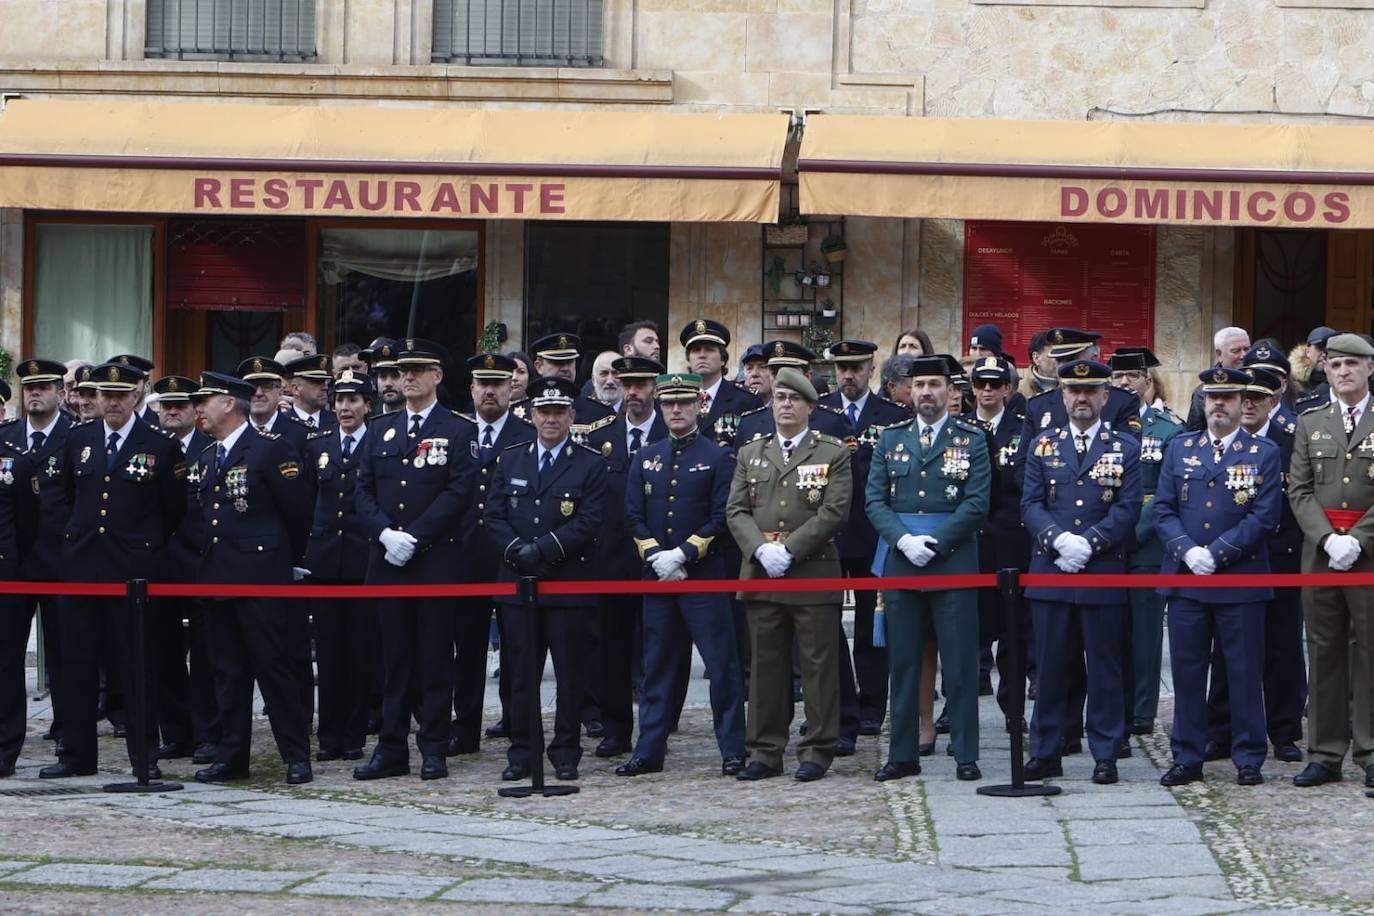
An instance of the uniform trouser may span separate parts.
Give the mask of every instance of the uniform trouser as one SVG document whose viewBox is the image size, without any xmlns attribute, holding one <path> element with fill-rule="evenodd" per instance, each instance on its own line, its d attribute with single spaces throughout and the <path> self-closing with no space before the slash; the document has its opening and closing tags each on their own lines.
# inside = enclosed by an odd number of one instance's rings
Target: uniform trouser
<svg viewBox="0 0 1374 916">
<path fill-rule="evenodd" d="M 480 747 L 486 680 L 486 662 L 491 629 L 492 601 L 486 597 L 470 597 L 459 599 L 453 618 L 454 662 L 453 716 L 451 734 L 463 752 L 475 751 Z"/>
<path fill-rule="evenodd" d="M 207 613 L 205 601 L 196 598 L 188 610 L 187 636 L 189 652 L 190 704 L 193 733 L 195 745 L 214 745 L 219 742 L 222 732 L 222 728 L 215 682 L 214 666 L 210 656 L 206 623 Z"/>
<path fill-rule="evenodd" d="M 315 674 L 312 662 L 310 614 L 309 602 L 302 600 L 285 601 L 283 610 L 289 630 L 288 643 L 293 673 L 308 729 L 314 718 L 315 706 Z"/>
<path fill-rule="evenodd" d="M 309 761 L 309 721 L 303 708 L 293 657 L 292 633 L 284 600 L 267 598 L 209 599 L 204 608 L 207 645 L 214 671 L 221 730 L 216 761 L 235 769 L 247 769 L 250 759 L 254 680 L 261 691 L 277 748 L 283 760 L 288 764 Z"/>
<path fill-rule="evenodd" d="M 920 690 L 923 657 L 928 636 L 933 630 L 939 652 L 954 757 L 959 764 L 978 761 L 978 623 L 976 590 L 963 589 L 944 591 L 885 591 L 887 637 L 891 670 L 891 737 L 888 760 L 899 763 L 919 762 Z"/>
<path fill-rule="evenodd" d="M 446 756 L 451 732 L 450 712 L 453 700 L 454 652 L 453 623 L 453 600 L 445 598 L 396 598 L 379 600 L 377 606 L 382 637 L 383 663 L 385 669 L 382 723 L 377 749 L 388 762 L 403 762 L 409 759 L 408 740 L 412 715 L 419 720 L 416 745 L 422 756 Z"/>
<path fill-rule="evenodd" d="M 854 669 L 849 650 L 849 641 L 843 629 L 842 615 L 836 619 L 837 637 L 837 676 L 840 693 L 840 704 L 839 737 L 853 741 L 857 740 L 861 723 L 859 698 Z"/>
<path fill-rule="evenodd" d="M 512 693 L 509 714 L 511 744 L 508 753 L 508 763 L 519 766 L 531 766 L 532 727 L 544 728 L 542 721 L 530 722 L 530 690 L 540 691 L 542 680 L 530 683 L 531 653 L 535 655 L 542 676 L 545 658 L 551 655 L 556 679 L 556 697 L 554 731 L 546 751 L 548 759 L 555 767 L 567 764 L 576 765 L 582 757 L 580 712 L 586 689 L 586 665 L 585 648 L 587 641 L 588 615 L 594 613 L 593 608 L 574 606 L 538 606 L 534 608 L 509 604 L 504 607 L 506 617 L 501 644 L 511 647 L 508 655 L 512 671 Z M 531 613 L 536 614 L 540 639 L 532 646 L 528 635 Z"/>
<path fill-rule="evenodd" d="M 605 738 L 619 740 L 630 744 L 634 727 L 631 670 L 634 637 L 636 632 L 635 619 L 639 614 L 642 599 L 634 595 L 601 595 L 595 614 L 593 643 L 597 650 L 589 657 L 594 661 L 588 672 L 588 688 L 600 713 L 600 719 L 605 729 Z"/>
<path fill-rule="evenodd" d="M 187 635 L 183 608 L 188 602 L 183 599 L 151 599 L 147 624 L 149 641 L 148 664 L 155 669 L 159 688 L 159 727 L 162 743 L 190 749 L 194 739 L 191 706 Z"/>
<path fill-rule="evenodd" d="M 813 762 L 827 769 L 832 761 L 839 732 L 840 692 L 838 681 L 839 605 L 799 605 L 749 600 L 748 605 L 753 666 L 750 678 L 746 746 L 752 758 L 774 769 L 781 769 L 793 713 L 791 659 L 794 638 L 798 646 L 803 687 L 804 712 L 808 723 L 808 734 L 799 740 L 797 754 L 800 762 Z"/>
<path fill-rule="evenodd" d="M 1263 676 L 1266 729 L 1270 740 L 1275 746 L 1300 741 L 1303 733 L 1302 718 L 1307 698 L 1307 680 L 1302 648 L 1303 619 L 1300 588 L 1275 589 L 1275 598 L 1265 606 L 1264 618 L 1265 628 Z M 1214 643 L 1210 686 L 1207 699 L 1207 740 L 1229 745 L 1232 738 L 1228 672 L 1221 645 Z"/>
<path fill-rule="evenodd" d="M 873 590 L 862 590 L 854 593 L 855 607 L 852 656 L 854 673 L 857 683 L 859 715 L 861 722 L 875 722 L 881 724 L 886 716 L 889 685 L 889 661 L 887 648 L 873 646 L 874 614 L 877 592 Z M 854 577 L 866 577 L 871 575 L 871 559 L 857 558 L 844 558 L 841 562 L 844 575 Z"/>
<path fill-rule="evenodd" d="M 1031 755 L 1044 760 L 1057 760 L 1061 755 L 1063 740 L 1080 714 L 1071 700 L 1071 679 L 1079 664 L 1085 667 L 1087 736 L 1092 755 L 1096 761 L 1115 761 L 1118 747 L 1125 736 L 1125 707 L 1121 670 L 1121 647 L 1125 605 L 1076 605 L 1055 601 L 1031 600 L 1037 655 L 1038 693 L 1031 724 Z"/>
<path fill-rule="evenodd" d="M 126 682 L 119 686 L 131 701 L 134 694 L 134 668 L 130 661 L 134 649 L 132 613 L 123 598 L 72 596 L 64 604 L 62 613 L 63 675 L 62 691 L 67 707 L 64 727 L 62 758 L 74 761 L 78 767 L 94 766 L 98 761 L 96 732 L 99 684 L 98 663 L 103 651 L 116 661 L 114 667 Z M 144 676 L 148 679 L 145 733 L 150 762 L 156 760 L 158 689 L 154 671 L 150 665 Z M 130 761 L 136 750 L 134 724 L 130 721 L 126 739 Z"/>
<path fill-rule="evenodd" d="M 1164 608 L 1164 599 L 1155 589 L 1141 587 L 1129 589 L 1132 666 L 1133 677 L 1127 693 L 1127 714 L 1130 719 L 1151 720 L 1157 717 L 1161 680 Z M 1133 566 L 1128 570 L 1133 574 L 1152 574 L 1158 572 L 1158 566 Z"/>
<path fill-rule="evenodd" d="M 1309 658 L 1308 759 L 1332 767 L 1340 767 L 1348 748 L 1356 765 L 1362 768 L 1374 762 L 1374 672 L 1374 590 L 1367 587 L 1315 587 L 1302 589 Z"/>
<path fill-rule="evenodd" d="M 640 701 L 640 735 L 634 754 L 650 762 L 663 762 L 673 713 L 674 687 L 681 678 L 682 644 L 695 645 L 702 657 L 709 682 L 714 732 L 722 758 L 744 756 L 745 721 L 743 680 L 737 656 L 729 597 L 717 594 L 646 596 L 643 600 L 644 654 L 644 678 Z"/>
<path fill-rule="evenodd" d="M 25 676 L 25 658 L 34 609 L 34 603 L 25 596 L 0 596 L 0 768 L 12 767 L 22 750 L 27 730 L 27 700 Z"/>
<path fill-rule="evenodd" d="M 509 734 L 512 687 L 512 671 L 510 657 L 509 636 L 505 605 L 500 604 L 496 605 L 495 617 L 499 638 L 499 647 L 498 651 L 500 670 L 498 680 L 498 692 L 501 709 L 500 721 Z"/>
<path fill-rule="evenodd" d="M 1207 731 L 1207 678 L 1215 643 L 1224 655 L 1230 691 L 1231 758 L 1237 767 L 1262 764 L 1267 754 L 1263 692 L 1264 626 L 1264 603 L 1230 604 L 1206 604 L 1185 598 L 1169 598 L 1169 646 L 1175 698 L 1171 748 L 1176 763 L 1189 767 L 1201 766 Z"/>
<path fill-rule="evenodd" d="M 346 751 L 362 749 L 366 743 L 366 730 L 372 674 L 379 637 L 376 607 L 372 599 L 317 598 L 310 601 L 318 671 L 318 744 L 322 752 L 337 754 Z M 337 582 L 329 584 L 361 584 Z"/>
<path fill-rule="evenodd" d="M 44 658 L 53 714 L 51 732 L 60 740 L 65 709 L 61 695 L 62 666 L 61 615 L 61 606 L 64 599 L 59 596 L 21 596 L 31 616 L 36 605 L 38 609 L 42 632 Z"/>
</svg>

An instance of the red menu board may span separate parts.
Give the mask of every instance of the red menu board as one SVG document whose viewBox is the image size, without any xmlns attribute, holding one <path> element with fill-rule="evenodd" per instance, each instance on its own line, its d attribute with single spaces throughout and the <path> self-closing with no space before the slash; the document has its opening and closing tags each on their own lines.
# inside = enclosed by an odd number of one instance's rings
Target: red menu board
<svg viewBox="0 0 1374 916">
<path fill-rule="evenodd" d="M 1005 351 L 1015 357 L 1018 366 L 1028 366 L 1028 345 L 1034 334 L 1052 327 L 1070 326 L 1098 332 L 1104 357 L 1120 346 L 1154 346 L 1155 261 L 1156 239 L 1154 227 L 1016 222 L 970 222 L 965 222 L 963 353 L 973 329 L 982 324 L 996 324 L 1001 330 Z"/>
</svg>

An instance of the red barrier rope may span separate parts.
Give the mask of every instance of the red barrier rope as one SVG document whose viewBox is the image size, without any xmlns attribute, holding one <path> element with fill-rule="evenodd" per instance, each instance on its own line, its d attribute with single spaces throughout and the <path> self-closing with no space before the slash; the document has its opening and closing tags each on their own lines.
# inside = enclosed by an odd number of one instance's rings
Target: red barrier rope
<svg viewBox="0 0 1374 916">
<path fill-rule="evenodd" d="M 540 581 L 540 595 L 770 593 L 811 592 L 815 591 L 938 590 L 995 587 L 998 579 L 994 574 L 835 578 L 725 579 L 666 581 L 612 580 Z M 282 585 L 230 583 L 149 583 L 148 592 L 151 597 L 238 598 L 247 597 L 302 598 L 361 598 L 508 597 L 517 594 L 514 582 L 395 585 Z M 1260 574 L 1196 576 L 1189 574 L 1020 574 L 1019 583 L 1022 587 L 1085 588 L 1179 587 L 1213 589 L 1272 587 L 1335 587 L 1374 586 L 1374 573 Z M 120 597 L 126 593 L 125 583 L 81 583 L 0 581 L 0 595 L 65 595 Z"/>
</svg>

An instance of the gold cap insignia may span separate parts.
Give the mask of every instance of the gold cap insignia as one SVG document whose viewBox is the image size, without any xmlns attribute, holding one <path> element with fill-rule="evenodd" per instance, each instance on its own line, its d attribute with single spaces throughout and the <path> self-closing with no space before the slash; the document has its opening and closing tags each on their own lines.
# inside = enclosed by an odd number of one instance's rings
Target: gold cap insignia
<svg viewBox="0 0 1374 916">
<path fill-rule="evenodd" d="M 179 391 L 179 382 L 174 378 L 168 379 L 167 387 L 169 392 L 175 392 Z"/>
<path fill-rule="evenodd" d="M 36 362 L 30 361 L 28 365 L 27 370 L 28 374 L 36 374 L 40 371 Z"/>
<path fill-rule="evenodd" d="M 1052 342 L 1056 344 L 1063 344 L 1063 335 L 1061 331 L 1055 330 L 1051 337 Z"/>
<path fill-rule="evenodd" d="M 415 341 L 412 339 L 406 339 L 406 350 L 415 350 Z"/>
<path fill-rule="evenodd" d="M 558 347 L 561 349 L 567 349 L 569 346 L 567 337 L 561 335 L 558 339 Z"/>
<path fill-rule="evenodd" d="M 849 352 L 849 344 L 846 342 L 841 342 L 834 350 L 841 355 L 847 355 Z"/>
<path fill-rule="evenodd" d="M 1217 369 L 1212 376 L 1212 381 L 1219 384 L 1224 383 L 1229 379 L 1224 369 Z"/>
<path fill-rule="evenodd" d="M 706 332 L 707 328 L 705 321 L 698 319 L 695 324 L 695 330 L 697 334 L 703 334 Z"/>
<path fill-rule="evenodd" d="M 485 357 L 484 364 L 485 368 L 491 369 L 495 367 L 495 363 L 494 358 L 490 353 Z"/>
<path fill-rule="evenodd" d="M 129 356 L 125 355 L 117 358 L 116 362 L 126 365 L 130 364 Z"/>
<path fill-rule="evenodd" d="M 1082 363 L 1074 367 L 1073 371 L 1076 376 L 1081 377 L 1086 377 L 1090 371 L 1090 366 L 1086 363 Z"/>
<path fill-rule="evenodd" d="M 252 366 L 252 371 L 256 373 L 263 371 L 263 363 L 261 359 L 254 359 Z"/>
<path fill-rule="evenodd" d="M 113 366 L 108 369 L 107 376 L 109 382 L 114 382 L 119 380 L 119 370 Z"/>
<path fill-rule="evenodd" d="M 387 344 L 388 345 L 383 345 L 380 351 L 381 355 L 386 358 L 390 358 L 393 353 L 391 345 Z"/>
<path fill-rule="evenodd" d="M 670 381 L 670 385 L 675 386 L 680 386 L 682 383 L 682 377 L 679 375 L 673 375 Z"/>
<path fill-rule="evenodd" d="M 987 369 L 995 370 L 1000 368 L 995 357 L 987 357 L 982 366 Z"/>
<path fill-rule="evenodd" d="M 91 380 L 92 369 L 89 367 L 83 367 L 80 372 L 80 380 L 85 381 Z"/>
<path fill-rule="evenodd" d="M 786 353 L 786 349 L 783 342 L 780 341 L 776 343 L 775 342 L 774 351 L 775 356 L 784 356 Z"/>
<path fill-rule="evenodd" d="M 339 378 L 338 381 L 342 383 L 352 383 L 355 379 L 353 370 L 349 369 L 345 369 Z"/>
</svg>

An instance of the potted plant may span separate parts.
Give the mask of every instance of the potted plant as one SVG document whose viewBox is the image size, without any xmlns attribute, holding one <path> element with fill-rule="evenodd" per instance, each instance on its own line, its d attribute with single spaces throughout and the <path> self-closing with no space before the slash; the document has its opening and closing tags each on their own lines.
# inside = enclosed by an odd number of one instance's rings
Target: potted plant
<svg viewBox="0 0 1374 916">
<path fill-rule="evenodd" d="M 831 284 L 831 275 L 828 269 L 821 267 L 816 267 L 813 272 L 814 282 L 814 286 L 818 288 L 828 288 Z"/>
<path fill-rule="evenodd" d="M 847 245 L 843 236 L 835 234 L 824 238 L 820 245 L 821 254 L 827 262 L 836 263 L 844 261 L 847 254 Z"/>
<path fill-rule="evenodd" d="M 818 324 L 828 325 L 832 325 L 836 322 L 838 315 L 834 300 L 828 297 L 821 302 L 821 309 L 818 319 Z"/>
<path fill-rule="evenodd" d="M 806 223 L 799 214 L 788 214 L 780 219 L 778 223 L 774 225 L 765 226 L 765 243 L 769 245 L 805 245 L 809 236 L 809 229 Z"/>
</svg>

